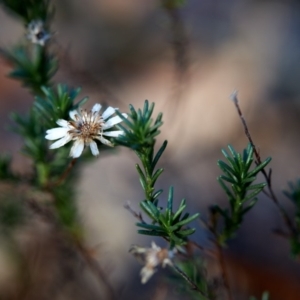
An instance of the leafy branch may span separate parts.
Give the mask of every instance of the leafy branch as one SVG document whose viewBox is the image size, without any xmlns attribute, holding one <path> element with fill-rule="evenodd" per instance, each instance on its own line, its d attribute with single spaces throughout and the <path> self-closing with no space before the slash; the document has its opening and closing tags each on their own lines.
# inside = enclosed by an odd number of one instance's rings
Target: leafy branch
<svg viewBox="0 0 300 300">
<path fill-rule="evenodd" d="M 34 94 L 42 95 L 41 86 L 52 86 L 51 79 L 55 74 L 57 70 L 58 66 L 58 62 L 55 56 L 48 54 L 46 48 L 39 45 L 30 45 L 30 47 L 27 45 L 19 45 L 10 51 L 2 49 L 0 49 L 0 53 L 9 63 L 13 65 L 14 69 L 9 73 L 9 76 L 14 79 L 20 80 L 24 86 L 30 88 Z"/>
<path fill-rule="evenodd" d="M 288 238 L 290 239 L 291 247 L 291 252 L 293 256 L 299 256 L 300 252 L 300 230 L 297 223 L 297 214 L 295 219 L 296 223 L 296 226 L 287 213 L 285 209 L 281 204 L 278 199 L 273 189 L 272 184 L 272 169 L 269 169 L 268 173 L 264 168 L 261 171 L 266 181 L 268 190 L 264 192 L 273 202 L 279 211 L 288 231 Z M 249 130 L 245 119 L 242 113 L 241 109 L 239 105 L 236 90 L 231 96 L 232 101 L 233 101 L 236 108 L 238 114 L 243 125 L 245 133 L 250 143 L 253 148 L 255 157 L 255 164 L 257 165 L 261 164 L 261 158 L 259 153 L 256 148 Z M 288 197 L 290 198 L 290 194 Z"/>
<path fill-rule="evenodd" d="M 119 144 L 132 149 L 140 159 L 141 165 L 136 163 L 136 168 L 140 178 L 140 182 L 145 194 L 145 200 L 141 201 L 140 205 L 142 209 L 148 216 L 152 220 L 151 225 L 144 222 L 137 223 L 137 226 L 143 228 L 137 231 L 141 234 L 155 236 L 162 236 L 170 242 L 170 248 L 185 244 L 188 236 L 195 232 L 195 228 L 185 228 L 186 225 L 199 217 L 198 213 L 191 216 L 188 213 L 182 214 L 186 207 L 186 199 L 182 200 L 178 209 L 175 213 L 173 210 L 173 186 L 169 190 L 169 194 L 165 211 L 158 206 L 159 198 L 163 191 L 155 189 L 155 184 L 160 175 L 163 173 L 163 168 L 155 169 L 158 162 L 167 146 L 167 141 L 164 141 L 159 150 L 155 153 L 154 149 L 156 141 L 156 136 L 160 133 L 159 128 L 163 125 L 161 112 L 153 122 L 152 116 L 154 108 L 154 103 L 150 104 L 146 99 L 143 110 L 139 109 L 136 111 L 134 107 L 130 104 L 130 112 L 127 119 L 122 116 L 118 111 L 117 114 L 123 119 L 125 126 L 118 125 L 124 132 L 115 142 Z"/>
<path fill-rule="evenodd" d="M 156 141 L 155 137 L 160 133 L 159 129 L 162 125 L 162 113 L 159 114 L 153 123 L 152 115 L 154 108 L 154 102 L 149 107 L 149 102 L 146 100 L 144 104 L 143 110 L 139 109 L 136 111 L 132 105 L 129 106 L 130 112 L 126 120 L 117 110 L 117 114 L 122 118 L 124 123 L 127 126 L 117 125 L 125 132 L 115 141 L 119 144 L 132 149 L 140 159 L 142 165 L 136 164 L 136 168 L 140 178 L 140 182 L 145 194 L 145 199 L 157 205 L 158 196 L 162 193 L 162 190 L 155 191 L 154 185 L 159 177 L 163 172 L 163 168 L 155 169 L 157 163 L 167 146 L 167 141 L 164 141 L 162 145 L 154 156 L 154 148 Z"/>
<path fill-rule="evenodd" d="M 222 152 L 227 161 L 218 160 L 218 165 L 224 174 L 218 177 L 218 181 L 225 192 L 229 201 L 229 209 L 223 209 L 217 205 L 211 208 L 211 213 L 215 216 L 221 216 L 224 221 L 224 225 L 222 231 L 217 234 L 218 240 L 221 245 L 225 245 L 228 239 L 232 238 L 242 223 L 244 215 L 257 203 L 257 196 L 263 189 L 266 185 L 266 183 L 262 183 L 254 184 L 257 174 L 268 165 L 272 158 L 268 158 L 253 169 L 250 169 L 254 159 L 253 156 L 254 151 L 253 147 L 249 144 L 242 154 L 236 152 L 234 148 L 229 145 L 228 148 L 231 154 L 229 154 L 223 149 Z M 212 228 L 213 232 L 217 232 L 217 222 L 215 222 Z"/>
<path fill-rule="evenodd" d="M 44 21 L 48 20 L 49 18 L 53 16 L 54 11 L 50 7 L 50 0 L 21 0 L 23 1 L 15 0 L 0 0 L 0 4 L 3 4 L 4 7 L 22 19 L 26 25 L 31 21 L 36 19 L 40 19 Z"/>
<path fill-rule="evenodd" d="M 161 236 L 167 239 L 170 243 L 171 250 L 175 245 L 180 246 L 185 244 L 188 236 L 194 233 L 196 229 L 194 228 L 185 228 L 186 225 L 199 217 L 199 212 L 191 216 L 187 213 L 182 215 L 186 207 L 186 200 L 182 198 L 182 200 L 177 211 L 173 213 L 173 187 L 170 187 L 168 199 L 167 206 L 164 212 L 150 201 L 145 200 L 140 203 L 140 205 L 143 210 L 152 220 L 152 224 L 141 223 L 137 223 L 136 226 L 143 228 L 143 230 L 138 230 L 138 233 L 146 235 L 157 236 Z"/>
</svg>

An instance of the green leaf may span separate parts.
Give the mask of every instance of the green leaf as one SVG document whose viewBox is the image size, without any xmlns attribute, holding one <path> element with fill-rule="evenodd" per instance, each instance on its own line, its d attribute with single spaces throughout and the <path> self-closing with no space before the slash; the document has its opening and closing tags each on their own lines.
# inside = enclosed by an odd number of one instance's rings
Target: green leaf
<svg viewBox="0 0 300 300">
<path fill-rule="evenodd" d="M 142 223 L 136 223 L 136 226 L 144 228 L 149 230 L 162 231 L 164 230 L 159 226 L 150 224 Z"/>
<path fill-rule="evenodd" d="M 246 167 L 245 171 L 248 172 L 249 169 L 253 162 L 253 151 L 254 151 L 252 146 L 250 145 L 252 144 L 248 144 L 248 146 L 246 150 L 244 150 L 244 162 Z"/>
<path fill-rule="evenodd" d="M 262 190 L 267 184 L 265 183 L 258 183 L 260 184 L 255 184 L 248 187 L 247 186 L 247 190 L 251 190 L 258 189 Z"/>
<path fill-rule="evenodd" d="M 229 149 L 231 153 L 233 158 L 236 159 L 237 159 L 238 155 L 238 153 L 237 153 L 232 145 L 228 145 L 228 149 Z"/>
<path fill-rule="evenodd" d="M 242 183 L 243 185 L 248 184 L 253 182 L 256 178 L 255 176 L 249 177 L 249 174 L 247 174 L 247 177 L 242 180 Z"/>
<path fill-rule="evenodd" d="M 235 198 L 234 196 L 229 189 L 224 183 L 225 182 L 223 182 L 221 177 L 218 177 L 217 179 L 219 183 L 224 190 L 227 195 L 229 198 L 229 199 L 233 199 Z"/>
<path fill-rule="evenodd" d="M 197 213 L 192 216 L 181 221 L 176 224 L 178 226 L 182 226 L 187 224 L 198 218 L 200 214 L 198 213 Z"/>
<path fill-rule="evenodd" d="M 167 140 L 165 140 L 155 156 L 155 157 L 152 163 L 152 169 L 154 169 L 158 161 L 165 150 L 167 146 L 168 143 Z"/>
<path fill-rule="evenodd" d="M 261 191 L 263 189 L 258 189 L 256 190 L 250 194 L 248 195 L 247 196 L 244 200 L 245 202 L 253 198 L 258 195 Z"/>
<path fill-rule="evenodd" d="M 149 217 L 153 219 L 154 221 L 159 222 L 159 216 L 160 214 L 158 210 L 150 201 L 145 200 L 139 203 L 141 207 Z"/>
<path fill-rule="evenodd" d="M 230 175 L 228 174 L 232 174 L 236 176 L 236 174 L 235 170 L 228 165 L 224 162 L 220 160 L 218 160 L 218 163 L 217 163 L 221 170 L 227 174 Z"/>
<path fill-rule="evenodd" d="M 167 206 L 167 220 L 169 227 L 171 224 L 172 220 L 173 204 L 173 195 L 174 191 L 173 187 L 170 187 L 169 192 Z"/>
<path fill-rule="evenodd" d="M 176 213 L 175 213 L 173 217 L 173 221 L 172 224 L 176 223 L 180 218 L 181 214 L 186 207 L 186 199 L 182 199 L 181 203 L 180 204 L 179 208 Z"/>
<path fill-rule="evenodd" d="M 140 182 L 142 186 L 143 190 L 146 190 L 147 187 L 146 178 L 143 172 L 138 164 L 135 165 L 137 170 L 140 177 Z"/>
<path fill-rule="evenodd" d="M 246 214 L 252 207 L 253 209 L 253 206 L 257 203 L 258 199 L 256 198 L 254 198 L 249 204 L 247 207 L 242 210 L 242 215 Z"/>
<path fill-rule="evenodd" d="M 239 183 L 237 178 L 233 176 L 232 177 L 232 178 L 222 175 L 220 175 L 219 178 L 233 184 L 237 184 Z"/>
<path fill-rule="evenodd" d="M 158 198 L 158 196 L 164 191 L 161 189 L 157 191 L 153 194 L 152 198 L 154 199 Z"/>
<path fill-rule="evenodd" d="M 255 176 L 258 173 L 268 165 L 272 159 L 270 156 L 269 158 L 268 158 L 253 170 L 249 173 L 248 174 L 249 177 Z"/>
<path fill-rule="evenodd" d="M 169 227 L 168 223 L 167 216 L 163 215 L 165 214 L 160 214 L 159 217 L 160 224 L 161 224 L 166 228 L 164 229 L 168 229 Z"/>
<path fill-rule="evenodd" d="M 195 228 L 191 228 L 189 229 L 178 231 L 177 230 L 176 234 L 182 236 L 182 237 L 186 237 L 194 233 L 196 230 Z"/>
<path fill-rule="evenodd" d="M 157 170 L 152 177 L 152 184 L 154 185 L 159 176 L 163 173 L 164 169 L 162 168 L 161 168 Z"/>
<path fill-rule="evenodd" d="M 140 234 L 152 236 L 159 236 L 166 237 L 167 235 L 166 233 L 157 231 L 140 230 L 139 230 L 137 232 Z"/>
</svg>

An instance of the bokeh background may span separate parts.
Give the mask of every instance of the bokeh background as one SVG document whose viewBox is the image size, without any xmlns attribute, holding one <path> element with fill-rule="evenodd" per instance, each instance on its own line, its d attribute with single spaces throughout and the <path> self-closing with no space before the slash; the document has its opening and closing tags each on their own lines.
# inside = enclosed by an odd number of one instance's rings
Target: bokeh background
<svg viewBox="0 0 300 300">
<path fill-rule="evenodd" d="M 282 204 L 293 215 L 293 206 L 281 193 L 289 181 L 299 178 L 300 72 L 300 3 L 296 1 L 214 0 L 188 0 L 175 19 L 182 27 L 181 36 L 183 43 L 174 44 L 174 19 L 156 0 L 121 0 L 93 0 L 85 1 L 53 1 L 57 11 L 52 26 L 54 34 L 53 46 L 60 57 L 60 69 L 55 79 L 59 82 L 82 87 L 81 97 L 89 96 L 88 108 L 97 102 L 106 103 L 126 111 L 130 103 L 141 108 L 145 99 L 156 104 L 155 112 L 164 112 L 164 123 L 159 141 L 168 140 L 169 144 L 161 163 L 165 171 L 158 184 L 166 193 L 170 184 L 174 186 L 177 203 L 185 196 L 190 212 L 200 212 L 205 220 L 208 206 L 215 203 L 226 205 L 226 198 L 215 179 L 220 173 L 215 161 L 222 158 L 220 150 L 230 144 L 240 151 L 248 144 L 243 129 L 229 96 L 235 88 L 239 91 L 240 104 L 262 157 L 272 156 L 273 186 Z M 138 203 L 143 197 L 135 169 L 136 157 L 126 149 L 120 149 L 117 155 L 104 154 L 92 161 L 82 170 L 77 190 L 78 203 L 87 238 L 87 244 L 94 249 L 120 299 L 178 299 L 175 289 L 163 283 L 161 272 L 157 273 L 145 287 L 140 284 L 139 274 L 140 266 L 128 252 L 131 243 L 149 246 L 152 239 L 137 235 L 134 217 L 123 207 L 129 200 L 132 207 L 139 211 Z M 286 240 L 274 234 L 273 229 L 284 229 L 284 225 L 276 208 L 270 200 L 261 195 L 256 207 L 248 214 L 236 239 L 232 240 L 225 252 L 231 283 L 237 299 L 248 299 L 250 295 L 258 296 L 265 290 L 269 290 L 272 300 L 300 299 L 300 266 L 289 257 L 289 246 Z M 18 172 L 27 173 L 31 163 L 20 153 L 22 140 L 8 129 L 12 124 L 9 112 L 26 113 L 34 98 L 17 82 L 6 77 L 11 67 L 0 60 L 0 151 L 10 153 L 14 156 L 13 167 Z M 0 7 L 0 47 L 8 48 L 21 38 L 24 32 L 20 22 Z M 92 278 L 87 277 L 84 282 L 77 283 L 77 289 L 69 285 L 61 299 L 99 299 Z M 37 270 L 49 267 L 49 256 L 43 257 L 43 251 L 50 248 L 49 240 L 43 239 L 45 229 L 32 226 L 26 235 L 39 237 L 39 252 L 32 258 Z M 9 289 L 13 288 L 12 273 L 5 258 L 1 259 L 0 286 Z M 193 238 L 203 245 L 210 246 L 206 233 L 200 223 L 195 223 L 197 231 Z M 209 267 L 212 272 L 217 268 L 212 261 Z M 81 294 L 73 290 L 89 290 Z M 159 245 L 164 246 L 164 241 L 156 240 Z M 176 57 L 178 48 L 182 56 Z"/>
</svg>

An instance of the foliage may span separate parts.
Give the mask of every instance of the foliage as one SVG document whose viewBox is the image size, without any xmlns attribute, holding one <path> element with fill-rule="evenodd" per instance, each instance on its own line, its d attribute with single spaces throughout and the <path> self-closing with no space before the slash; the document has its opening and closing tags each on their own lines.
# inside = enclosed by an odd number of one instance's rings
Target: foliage
<svg viewBox="0 0 300 300">
<path fill-rule="evenodd" d="M 54 13 L 52 9 L 50 9 L 50 0 L 21 0 L 23 1 L 15 0 L 0 0 L 0 4 L 2 4 L 2 5 L 13 13 L 19 16 L 24 22 L 26 26 L 30 21 L 39 19 L 43 21 L 46 21 Z"/>
<path fill-rule="evenodd" d="M 23 153 L 32 159 L 35 163 L 37 178 L 39 184 L 43 186 L 49 183 L 50 178 L 55 178 L 62 173 L 68 163 L 66 159 L 69 150 L 68 146 L 61 148 L 54 152 L 50 150 L 47 140 L 43 138 L 47 129 L 54 127 L 58 119 L 69 119 L 69 111 L 76 109 L 82 105 L 87 101 L 86 97 L 76 103 L 76 98 L 81 89 L 71 89 L 64 85 L 59 84 L 56 89 L 43 87 L 41 89 L 43 92 L 43 96 L 37 96 L 29 115 L 24 116 L 14 113 L 12 117 L 16 125 L 13 130 L 24 138 L 25 143 L 23 147 Z"/>
<path fill-rule="evenodd" d="M 31 217 L 26 213 L 31 204 L 39 208 L 35 211 L 42 214 L 40 208 L 50 214 L 53 227 L 62 236 L 85 257 L 89 256 L 80 243 L 84 240 L 84 234 L 77 211 L 76 192 L 76 180 L 79 175 L 79 168 L 87 159 L 81 159 L 81 164 L 74 166 L 76 160 L 67 158 L 70 146 L 66 145 L 54 151 L 49 149 L 49 144 L 45 137 L 46 131 L 57 126 L 57 120 L 61 119 L 68 120 L 70 111 L 80 109 L 87 99 L 77 100 L 81 88 L 71 88 L 63 84 L 55 84 L 53 78 L 59 66 L 56 54 L 49 51 L 50 47 L 30 41 L 28 38 L 9 50 L 0 49 L 0 54 L 13 66 L 9 76 L 20 81 L 23 86 L 29 89 L 34 98 L 32 106 L 27 115 L 14 113 L 12 117 L 15 123 L 13 130 L 23 138 L 23 153 L 31 160 L 32 166 L 31 172 L 25 176 L 17 175 L 11 170 L 11 156 L 0 155 L 0 180 L 16 186 L 21 183 L 27 188 L 50 196 L 51 201 L 47 203 L 30 197 L 26 198 L 13 193 L 7 195 L 0 190 L 0 231 L 8 236 L 11 229 L 15 229 Z M 159 164 L 168 144 L 166 140 L 157 148 L 157 139 L 163 122 L 161 113 L 153 117 L 155 104 L 146 100 L 142 109 L 136 109 L 133 105 L 129 106 L 128 118 L 116 110 L 116 114 L 123 120 L 123 125 L 117 125 L 124 134 L 114 139 L 115 145 L 127 147 L 136 154 L 140 162 L 135 165 L 144 194 L 143 198 L 139 203 L 143 213 L 147 216 L 147 222 L 140 213 L 134 215 L 140 220 L 136 224 L 139 234 L 162 237 L 168 244 L 168 249 L 158 247 L 146 248 L 140 247 L 140 251 L 147 259 L 148 264 L 143 269 L 152 275 L 158 265 L 170 265 L 177 273 L 169 276 L 179 292 L 193 299 L 217 299 L 217 289 L 206 274 L 206 264 L 204 259 L 196 257 L 190 245 L 197 245 L 202 250 L 201 246 L 191 240 L 191 236 L 197 229 L 189 227 L 192 222 L 198 220 L 201 213 L 190 214 L 187 210 L 187 201 L 182 199 L 177 209 L 174 209 L 174 187 L 170 186 L 167 200 L 163 196 L 163 190 L 157 188 L 157 182 L 164 170 Z M 213 240 L 221 271 L 221 283 L 231 299 L 222 251 L 229 239 L 233 238 L 242 224 L 244 217 L 258 201 L 258 195 L 267 185 L 271 195 L 271 175 L 266 176 L 265 167 L 270 163 L 271 157 L 262 162 L 257 153 L 238 105 L 235 93 L 234 102 L 245 127 L 245 131 L 250 143 L 242 153 L 239 153 L 229 144 L 229 152 L 222 150 L 225 160 L 217 163 L 223 174 L 217 178 L 229 201 L 229 207 L 225 209 L 216 204 L 210 208 L 210 221 L 207 227 L 214 236 Z M 32 21 L 41 21 L 48 34 L 47 38 L 52 37 L 49 30 L 54 12 L 49 0 L 0 0 L 0 4 L 22 20 L 25 31 Z M 294 220 L 295 228 L 288 235 L 293 256 L 299 258 L 300 250 L 300 180 L 295 183 L 289 183 L 289 190 L 283 193 L 294 203 L 296 210 Z M 178 10 L 185 5 L 186 0 L 161 0 L 160 4 L 175 20 L 178 15 Z M 103 281 L 103 275 L 89 257 L 88 262 Z M 266 182 L 256 183 L 257 177 L 260 172 L 265 176 Z M 179 37 L 175 35 L 175 44 L 182 53 Z M 173 24 L 178 34 L 182 28 L 177 23 Z M 270 295 L 265 291 L 261 299 L 268 300 Z M 156 260 L 152 267 L 153 255 Z M 256 166 L 252 167 L 254 161 Z"/>
<path fill-rule="evenodd" d="M 164 212 L 158 205 L 159 197 L 162 193 L 162 190 L 155 190 L 154 186 L 157 180 L 164 170 L 160 168 L 155 171 L 156 166 L 167 146 L 167 141 L 164 141 L 162 145 L 155 155 L 154 147 L 156 142 L 155 137 L 160 133 L 159 128 L 162 124 L 162 114 L 158 115 L 154 123 L 151 118 L 154 107 L 154 102 L 149 106 L 147 99 L 144 104 L 143 110 L 136 111 L 132 104 L 130 107 L 130 113 L 127 120 L 119 113 L 117 114 L 122 117 L 127 127 L 120 125 L 120 128 L 124 131 L 124 135 L 121 136 L 115 141 L 119 144 L 127 147 L 133 149 L 139 158 L 142 165 L 136 164 L 136 168 L 140 177 L 140 182 L 143 189 L 146 199 L 140 202 L 141 209 L 150 217 L 152 223 L 148 225 L 145 221 L 137 223 L 137 226 L 143 228 L 137 232 L 141 234 L 155 236 L 161 236 L 167 239 L 170 243 L 171 250 L 175 245 L 179 246 L 185 244 L 187 237 L 195 232 L 195 228 L 184 228 L 189 223 L 199 217 L 198 213 L 191 216 L 187 213 L 181 215 L 186 207 L 186 200 L 183 199 L 177 211 L 173 213 L 173 187 L 170 186 L 167 206 Z"/>
<path fill-rule="evenodd" d="M 69 119 L 69 111 L 76 110 L 88 101 L 88 97 L 84 98 L 75 104 L 76 97 L 77 97 L 81 90 L 81 88 L 74 89 L 70 88 L 66 85 L 58 84 L 56 89 L 52 88 L 42 87 L 43 95 L 36 97 L 33 104 L 33 108 L 44 122 L 44 126 L 48 129 L 56 126 L 56 121 L 59 119 Z"/>
<path fill-rule="evenodd" d="M 250 169 L 253 162 L 253 147 L 249 144 L 242 154 L 236 152 L 234 148 L 230 145 L 228 147 L 231 154 L 230 156 L 224 149 L 222 152 L 227 161 L 227 164 L 223 161 L 219 160 L 218 165 L 224 174 L 218 177 L 218 181 L 226 194 L 230 204 L 229 211 L 227 208 L 223 209 L 217 205 L 213 206 L 211 209 L 211 214 L 215 216 L 223 217 L 224 223 L 221 233 L 218 234 L 218 239 L 221 245 L 225 244 L 227 240 L 233 237 L 240 226 L 243 220 L 244 215 L 257 203 L 257 196 L 263 189 L 266 185 L 266 183 L 253 184 L 256 179 L 257 174 L 268 165 L 272 158 L 268 158 L 263 162 L 250 171 Z M 213 226 L 213 230 L 216 231 L 217 221 Z"/>
<path fill-rule="evenodd" d="M 173 213 L 173 187 L 170 187 L 168 200 L 166 209 L 164 213 L 163 211 L 149 200 L 145 200 L 140 203 L 140 205 L 143 210 L 152 220 L 152 224 L 147 224 L 143 222 L 135 224 L 139 227 L 143 228 L 143 230 L 138 230 L 138 233 L 146 235 L 157 236 L 161 236 L 167 239 L 170 243 L 171 250 L 174 246 L 180 246 L 185 244 L 189 235 L 193 234 L 197 230 L 194 228 L 186 228 L 185 226 L 199 217 L 199 212 L 191 216 L 186 212 L 183 216 L 183 212 L 186 207 L 186 200 L 183 198 L 177 211 Z"/>
<path fill-rule="evenodd" d="M 39 45 L 31 45 L 28 47 L 24 45 L 21 45 L 14 48 L 10 51 L 2 49 L 0 52 L 7 61 L 13 65 L 14 69 L 10 72 L 9 77 L 20 80 L 24 86 L 30 88 L 32 92 L 38 95 L 42 93 L 41 89 L 44 85 L 45 87 L 52 86 L 51 79 L 55 74 L 57 70 L 58 66 L 58 62 L 55 56 L 47 53 L 46 48 Z"/>
<path fill-rule="evenodd" d="M 206 271 L 205 261 L 199 258 L 193 257 L 195 258 L 191 258 L 183 260 L 178 263 L 178 267 L 196 284 L 198 288 L 202 291 L 203 295 L 199 295 L 196 291 L 190 288 L 183 282 L 181 278 L 178 274 L 174 273 L 169 276 L 169 280 L 172 285 L 176 287 L 176 292 L 180 295 L 189 297 L 188 299 L 206 300 L 207 299 L 213 300 L 217 299 L 216 296 L 216 288 L 212 281 L 210 282 L 207 275 L 207 269 Z"/>
</svg>

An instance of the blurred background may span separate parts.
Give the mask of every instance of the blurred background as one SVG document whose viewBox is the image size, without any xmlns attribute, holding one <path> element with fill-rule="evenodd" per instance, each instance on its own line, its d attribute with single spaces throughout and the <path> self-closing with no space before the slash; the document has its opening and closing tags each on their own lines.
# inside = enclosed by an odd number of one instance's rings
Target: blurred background
<svg viewBox="0 0 300 300">
<path fill-rule="evenodd" d="M 159 141 L 168 140 L 169 144 L 160 165 L 166 169 L 158 184 L 167 194 L 168 186 L 174 185 L 177 204 L 183 197 L 187 199 L 189 212 L 200 212 L 203 218 L 207 218 L 207 208 L 212 204 L 226 205 L 226 197 L 215 179 L 220 173 L 216 161 L 223 158 L 220 150 L 230 144 L 240 151 L 248 144 L 242 126 L 229 95 L 237 88 L 241 107 L 262 158 L 272 156 L 273 186 L 282 203 L 292 215 L 294 206 L 281 193 L 288 181 L 299 178 L 300 72 L 300 1 L 214 0 L 190 0 L 174 14 L 162 7 L 159 1 L 121 0 L 93 0 L 85 1 L 53 1 L 56 13 L 51 29 L 55 33 L 53 46 L 60 58 L 60 69 L 55 81 L 82 87 L 81 97 L 89 96 L 88 108 L 97 102 L 117 107 L 126 113 L 129 103 L 141 108 L 145 99 L 156 103 L 155 112 L 164 114 L 164 123 Z M 134 209 L 139 210 L 138 203 L 143 197 L 135 169 L 136 157 L 126 149 L 120 149 L 119 155 L 104 154 L 89 163 L 82 171 L 77 189 L 78 203 L 87 238 L 87 244 L 94 250 L 117 293 L 119 299 L 181 299 L 174 288 L 165 283 L 162 278 L 165 271 L 157 273 L 144 287 L 140 283 L 139 272 L 141 267 L 127 251 L 133 243 L 149 247 L 152 239 L 136 234 L 135 219 L 123 206 L 129 201 Z M 250 295 L 259 296 L 265 290 L 269 290 L 272 300 L 299 299 L 300 289 L 299 281 L 300 266 L 289 257 L 289 245 L 285 239 L 274 234 L 273 229 L 285 229 L 277 209 L 269 199 L 262 195 L 258 203 L 247 216 L 237 238 L 231 241 L 225 253 L 231 282 L 236 299 L 249 299 Z M 12 123 L 9 117 L 10 112 L 26 113 L 34 98 L 17 82 L 6 77 L 11 67 L 0 59 L 0 152 L 12 153 L 14 170 L 25 174 L 31 164 L 20 153 L 21 139 L 8 130 Z M 48 268 L 55 269 L 55 255 L 42 254 L 52 249 L 46 226 L 24 228 L 28 249 L 37 243 L 39 251 L 34 250 L 32 261 L 37 270 L 37 279 Z M 8 48 L 24 35 L 22 24 L 0 6 L 0 47 Z M 75 287 L 70 283 L 61 295 L 50 299 L 99 299 L 93 280 L 87 273 L 85 281 L 74 278 Z M 1 258 L 0 289 L 13 289 L 13 271 L 6 260 Z M 211 246 L 201 223 L 195 223 L 197 231 L 192 238 L 204 246 Z M 212 262 L 208 269 L 213 272 L 217 267 Z M 162 247 L 165 241 L 155 240 Z M 33 235 L 38 241 L 29 241 Z"/>
</svg>

